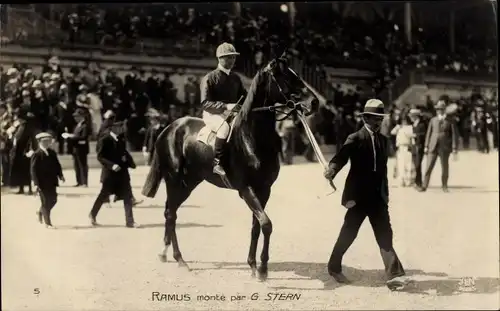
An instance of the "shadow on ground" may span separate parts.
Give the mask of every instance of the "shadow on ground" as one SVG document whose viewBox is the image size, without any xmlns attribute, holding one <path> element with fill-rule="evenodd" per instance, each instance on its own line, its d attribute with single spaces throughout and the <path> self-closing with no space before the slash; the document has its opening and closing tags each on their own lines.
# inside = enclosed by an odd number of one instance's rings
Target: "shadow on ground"
<svg viewBox="0 0 500 311">
<path fill-rule="evenodd" d="M 499 190 L 497 188 L 496 190 L 488 187 L 481 187 L 469 186 L 459 185 L 456 185 L 452 186 L 447 186 L 450 191 L 450 193 L 456 192 L 473 193 L 498 193 Z M 442 187 L 440 186 L 429 186 L 428 189 L 434 191 L 439 190 L 437 191 L 441 191 Z"/>
<path fill-rule="evenodd" d="M 163 209 L 166 207 L 163 205 L 151 204 L 147 205 L 139 204 L 136 206 L 135 206 L 136 208 L 145 209 L 154 208 Z M 181 205 L 180 209 L 185 208 L 201 208 L 201 206 L 197 205 Z"/>
<path fill-rule="evenodd" d="M 93 229 L 97 230 L 102 229 L 125 228 L 125 225 L 115 225 L 101 224 L 95 227 L 90 225 L 63 225 L 57 226 L 56 224 L 56 229 L 63 230 L 78 230 Z M 209 224 L 187 223 L 176 223 L 176 229 L 191 228 L 219 228 L 224 226 L 217 224 Z M 156 223 L 154 224 L 141 224 L 141 227 L 136 229 L 137 230 L 151 228 L 163 228 L 165 223 Z"/>
<path fill-rule="evenodd" d="M 297 286 L 277 286 L 271 288 L 285 290 L 333 290 L 342 286 L 371 287 L 385 287 L 385 272 L 382 270 L 364 270 L 343 266 L 343 271 L 346 276 L 352 283 L 347 285 L 337 283 L 327 272 L 325 263 L 286 262 L 269 263 L 270 280 L 281 280 L 296 281 Z M 406 270 L 407 275 L 412 281 L 402 292 L 413 294 L 440 296 L 446 296 L 459 295 L 464 293 L 473 294 L 485 294 L 494 293 L 500 291 L 500 279 L 491 277 L 473 277 L 472 281 L 467 277 L 450 277 L 446 273 L 438 272 L 426 272 L 422 270 Z M 208 268 L 197 268 L 192 270 L 247 270 L 250 275 L 250 269 L 248 265 L 240 263 L 218 262 L 202 262 L 214 265 L 214 267 Z M 321 281 L 324 285 L 323 289 L 304 287 L 300 287 L 305 279 Z M 296 276 L 293 277 L 273 278 L 273 272 L 293 272 Z"/>
</svg>

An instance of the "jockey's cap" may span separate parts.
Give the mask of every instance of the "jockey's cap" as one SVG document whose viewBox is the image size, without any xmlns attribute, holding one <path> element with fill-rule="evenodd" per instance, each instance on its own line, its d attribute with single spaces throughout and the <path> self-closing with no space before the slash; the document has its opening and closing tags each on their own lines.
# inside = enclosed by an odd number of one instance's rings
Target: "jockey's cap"
<svg viewBox="0 0 500 311">
<path fill-rule="evenodd" d="M 240 53 L 236 52 L 236 51 L 235 47 L 232 44 L 225 42 L 218 46 L 216 52 L 216 56 L 217 58 L 230 55 L 240 55 Z"/>
<path fill-rule="evenodd" d="M 40 80 L 35 80 L 32 85 L 33 88 L 40 87 L 42 83 L 41 82 Z"/>
<path fill-rule="evenodd" d="M 385 116 L 386 114 L 384 110 L 384 105 L 382 101 L 378 99 L 369 99 L 366 103 L 364 107 L 363 114 L 366 114 L 380 116 Z"/>
</svg>

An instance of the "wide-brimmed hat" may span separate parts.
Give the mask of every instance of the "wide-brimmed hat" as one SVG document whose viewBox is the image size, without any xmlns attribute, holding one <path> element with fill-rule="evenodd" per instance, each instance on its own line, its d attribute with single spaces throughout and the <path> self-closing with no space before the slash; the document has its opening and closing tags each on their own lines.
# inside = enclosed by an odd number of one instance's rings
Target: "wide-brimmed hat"
<svg viewBox="0 0 500 311">
<path fill-rule="evenodd" d="M 366 103 L 364 107 L 363 114 L 373 115 L 378 116 L 382 116 L 382 117 L 387 115 L 387 113 L 385 113 L 384 105 L 382 101 L 378 99 L 369 99 Z"/>
<path fill-rule="evenodd" d="M 35 136 L 36 140 L 40 140 L 48 138 L 52 139 L 53 137 L 50 133 L 46 132 L 42 132 L 40 133 Z"/>
<path fill-rule="evenodd" d="M 444 101 L 440 100 L 439 100 L 435 106 L 435 109 L 438 110 L 444 110 L 446 107 L 446 105 Z"/>
<path fill-rule="evenodd" d="M 421 115 L 421 110 L 417 108 L 412 108 L 409 110 L 409 114 L 412 115 Z"/>
<path fill-rule="evenodd" d="M 218 46 L 216 52 L 216 56 L 217 58 L 230 55 L 240 55 L 240 53 L 236 52 L 236 51 L 235 47 L 232 44 L 225 42 Z"/>
</svg>

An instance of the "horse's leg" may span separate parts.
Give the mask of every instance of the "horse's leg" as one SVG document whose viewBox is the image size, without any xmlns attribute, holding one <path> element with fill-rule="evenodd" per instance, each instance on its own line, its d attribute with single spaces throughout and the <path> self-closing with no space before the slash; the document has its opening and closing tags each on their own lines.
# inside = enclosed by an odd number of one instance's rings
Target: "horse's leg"
<svg viewBox="0 0 500 311">
<path fill-rule="evenodd" d="M 169 183 L 167 185 L 167 198 L 165 212 L 165 227 L 164 242 L 165 246 L 162 252 L 159 256 L 161 261 L 166 262 L 166 253 L 171 243 L 173 247 L 173 257 L 178 262 L 179 266 L 184 267 L 189 269 L 182 257 L 179 247 L 179 245 L 176 234 L 176 227 L 177 211 L 183 202 L 188 198 L 192 191 L 200 182 L 187 182 L 185 184 L 175 183 L 177 184 Z"/>
<path fill-rule="evenodd" d="M 256 257 L 256 253 L 261 227 L 260 229 L 260 224 L 257 218 L 253 214 L 252 218 L 251 239 L 249 250 L 249 252 L 247 262 L 249 265 L 252 271 L 252 277 L 255 277 L 257 269 Z"/>
<path fill-rule="evenodd" d="M 260 280 L 266 280 L 268 273 L 268 268 L 267 266 L 269 258 L 269 250 L 270 238 L 272 231 L 272 223 L 268 216 L 265 212 L 262 204 L 259 199 L 257 195 L 251 187 L 247 187 L 247 188 L 241 191 L 240 194 L 247 204 L 260 225 L 264 238 L 263 248 L 261 255 L 261 264 L 257 271 Z M 270 193 L 270 189 L 265 191 L 263 190 L 259 192 L 261 198 L 267 202 Z M 250 253 L 249 255 L 249 262 L 250 260 Z M 252 229 L 252 235 L 253 233 L 253 227 Z M 255 258 L 255 255 L 252 257 Z"/>
</svg>

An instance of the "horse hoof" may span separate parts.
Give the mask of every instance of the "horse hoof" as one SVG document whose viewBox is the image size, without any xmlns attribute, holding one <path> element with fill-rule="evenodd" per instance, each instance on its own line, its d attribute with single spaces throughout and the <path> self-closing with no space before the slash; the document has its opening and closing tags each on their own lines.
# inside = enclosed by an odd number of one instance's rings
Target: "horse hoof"
<svg viewBox="0 0 500 311">
<path fill-rule="evenodd" d="M 164 263 L 167 262 L 167 256 L 164 254 L 159 254 L 158 257 L 160 261 Z"/>
<path fill-rule="evenodd" d="M 257 277 L 256 276 L 257 269 L 253 267 L 251 269 L 251 277 L 253 278 Z"/>
<path fill-rule="evenodd" d="M 268 273 L 266 272 L 259 272 L 258 275 L 258 279 L 260 282 L 264 282 L 267 281 L 268 275 Z"/>
</svg>

